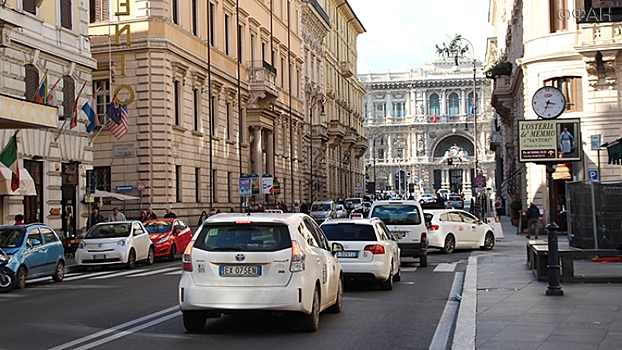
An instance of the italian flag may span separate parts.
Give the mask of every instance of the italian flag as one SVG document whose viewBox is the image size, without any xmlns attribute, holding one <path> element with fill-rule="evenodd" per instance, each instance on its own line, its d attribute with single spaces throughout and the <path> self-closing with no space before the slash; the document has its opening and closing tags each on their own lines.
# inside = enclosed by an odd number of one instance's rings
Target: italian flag
<svg viewBox="0 0 622 350">
<path fill-rule="evenodd" d="M 17 154 L 17 146 L 16 133 L 5 147 L 0 154 L 0 162 L 10 169 L 12 171 L 11 190 L 15 191 L 20 187 L 20 183 Z"/>
</svg>

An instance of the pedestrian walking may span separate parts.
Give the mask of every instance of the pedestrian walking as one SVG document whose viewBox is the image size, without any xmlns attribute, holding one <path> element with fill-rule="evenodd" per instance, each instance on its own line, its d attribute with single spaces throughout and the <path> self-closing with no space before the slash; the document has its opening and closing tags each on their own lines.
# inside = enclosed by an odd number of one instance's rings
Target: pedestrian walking
<svg viewBox="0 0 622 350">
<path fill-rule="evenodd" d="M 164 218 L 177 218 L 176 214 L 173 211 L 172 213 L 172 209 L 170 206 L 166 208 L 166 215 L 165 213 Z"/>
<path fill-rule="evenodd" d="M 92 208 L 92 212 L 90 216 L 88 221 L 87 226 L 89 229 L 93 226 L 97 224 L 102 222 L 106 222 L 106 220 L 103 215 L 99 214 L 99 209 L 96 205 Z"/>
<path fill-rule="evenodd" d="M 109 220 L 110 221 L 126 221 L 126 218 L 124 214 L 119 212 L 119 209 L 116 207 L 113 208 L 113 213 L 110 215 Z"/>
<path fill-rule="evenodd" d="M 308 214 L 309 212 L 309 206 L 307 201 L 305 199 L 300 206 L 300 211 L 301 213 Z"/>
<path fill-rule="evenodd" d="M 526 216 L 528 224 L 528 233 L 526 237 L 530 239 L 533 234 L 537 240 L 538 236 L 538 230 L 537 226 L 540 214 L 540 211 L 533 201 L 531 203 L 527 211 Z"/>
<path fill-rule="evenodd" d="M 22 214 L 18 214 L 14 216 L 15 221 L 14 225 L 24 225 L 24 216 Z"/>
<path fill-rule="evenodd" d="M 293 208 L 293 212 L 295 213 L 299 213 L 301 212 L 300 210 L 300 206 L 298 201 L 295 201 Z"/>
<path fill-rule="evenodd" d="M 147 211 L 146 221 L 147 220 L 157 219 L 158 218 L 156 214 L 153 211 L 152 207 L 149 207 Z"/>
<path fill-rule="evenodd" d="M 206 211 L 204 209 L 201 214 L 198 221 L 197 226 L 201 226 L 203 223 L 208 217 L 208 215 Z"/>
</svg>

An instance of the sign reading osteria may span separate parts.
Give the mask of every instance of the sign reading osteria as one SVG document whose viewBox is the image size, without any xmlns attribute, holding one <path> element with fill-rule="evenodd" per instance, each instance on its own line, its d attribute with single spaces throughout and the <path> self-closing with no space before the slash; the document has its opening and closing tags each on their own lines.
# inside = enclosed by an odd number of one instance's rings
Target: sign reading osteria
<svg viewBox="0 0 622 350">
<path fill-rule="evenodd" d="M 518 125 L 519 147 L 519 158 L 520 162 L 564 162 L 580 160 L 581 151 L 580 124 L 579 119 L 556 119 L 554 120 L 519 120 Z"/>
</svg>

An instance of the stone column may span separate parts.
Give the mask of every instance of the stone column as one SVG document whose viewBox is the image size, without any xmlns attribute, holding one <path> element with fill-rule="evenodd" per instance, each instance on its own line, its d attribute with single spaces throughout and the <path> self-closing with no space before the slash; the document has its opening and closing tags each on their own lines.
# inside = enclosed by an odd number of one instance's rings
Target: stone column
<svg viewBox="0 0 622 350">
<path fill-rule="evenodd" d="M 447 114 L 446 101 L 447 103 L 446 96 L 446 90 L 442 90 L 441 92 L 440 107 L 440 116 L 443 116 L 443 121 L 446 122 L 446 118 L 445 115 Z"/>
<path fill-rule="evenodd" d="M 263 175 L 263 162 L 262 139 L 262 128 L 256 125 L 253 129 L 254 138 L 253 145 L 254 163 L 253 172 L 259 176 Z"/>
<path fill-rule="evenodd" d="M 466 101 L 467 99 L 464 87 L 462 90 L 461 88 L 461 110 L 459 114 L 460 115 L 464 115 L 468 114 L 467 101 Z"/>
<path fill-rule="evenodd" d="M 463 169 L 463 191 L 465 195 L 465 200 L 469 200 L 472 196 L 472 186 L 471 181 L 472 181 L 470 173 L 470 168 L 465 168 L 467 169 Z"/>
<path fill-rule="evenodd" d="M 391 160 L 391 161 L 393 160 L 392 145 L 392 134 L 388 134 L 387 139 L 388 152 L 387 153 L 385 157 L 385 158 L 387 161 Z"/>
<path fill-rule="evenodd" d="M 270 174 L 275 178 L 274 158 L 275 154 L 274 153 L 274 132 L 271 130 L 266 130 L 266 136 L 265 134 L 266 140 L 266 172 Z"/>
</svg>

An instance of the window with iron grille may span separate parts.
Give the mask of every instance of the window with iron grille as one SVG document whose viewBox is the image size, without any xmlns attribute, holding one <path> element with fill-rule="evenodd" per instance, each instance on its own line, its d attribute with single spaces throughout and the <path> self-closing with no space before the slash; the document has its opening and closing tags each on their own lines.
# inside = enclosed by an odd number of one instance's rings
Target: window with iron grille
<svg viewBox="0 0 622 350">
<path fill-rule="evenodd" d="M 107 167 L 94 167 L 93 169 L 95 180 L 95 188 L 98 190 L 111 192 L 111 167 Z"/>
</svg>

